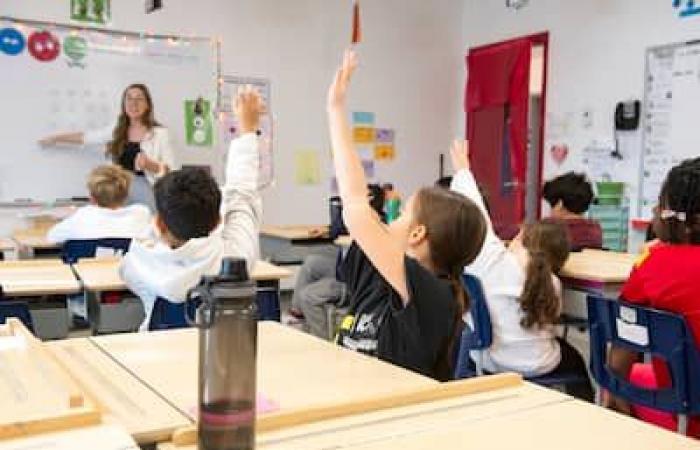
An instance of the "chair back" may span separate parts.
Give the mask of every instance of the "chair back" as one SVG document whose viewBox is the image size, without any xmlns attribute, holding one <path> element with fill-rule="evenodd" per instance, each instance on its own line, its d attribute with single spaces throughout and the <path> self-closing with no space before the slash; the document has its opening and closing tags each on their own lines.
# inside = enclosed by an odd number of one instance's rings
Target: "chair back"
<svg viewBox="0 0 700 450">
<path fill-rule="evenodd" d="M 700 356 L 690 328 L 682 316 L 668 312 L 627 304 L 621 301 L 590 295 L 587 299 L 591 352 L 591 372 L 598 386 L 631 403 L 681 415 L 700 415 Z M 626 379 L 617 375 L 608 364 L 608 349 L 611 345 L 663 360 L 667 365 L 671 380 L 671 387 L 657 390 L 646 389 L 633 385 Z"/>
<path fill-rule="evenodd" d="M 454 375 L 456 379 L 466 378 L 477 375 L 483 375 L 483 369 L 481 361 L 477 361 L 476 366 L 476 371 L 472 369 L 472 364 L 470 358 L 470 351 L 484 351 L 490 347 L 492 343 L 492 327 L 490 315 L 483 287 L 478 277 L 470 274 L 464 274 L 462 278 L 463 285 L 468 294 L 470 301 L 469 313 L 471 317 L 471 324 L 467 324 L 462 332 Z"/>
<path fill-rule="evenodd" d="M 122 255 L 129 251 L 131 242 L 131 238 L 104 238 L 100 239 L 91 239 L 69 240 L 64 243 L 62 253 L 62 259 L 67 264 L 73 264 L 82 258 L 90 258 L 98 256 L 105 251 L 110 252 L 114 255 Z"/>
</svg>

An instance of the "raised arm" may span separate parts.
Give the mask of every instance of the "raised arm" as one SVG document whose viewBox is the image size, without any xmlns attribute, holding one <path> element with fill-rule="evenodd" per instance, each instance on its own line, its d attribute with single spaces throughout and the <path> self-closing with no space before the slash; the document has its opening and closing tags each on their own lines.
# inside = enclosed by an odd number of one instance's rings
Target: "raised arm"
<svg viewBox="0 0 700 450">
<path fill-rule="evenodd" d="M 235 256 L 245 258 L 251 271 L 259 256 L 259 234 L 262 217 L 262 202 L 259 190 L 259 140 L 256 134 L 261 116 L 265 110 L 265 106 L 259 94 L 253 88 L 247 87 L 237 96 L 236 113 L 241 129 L 241 136 L 232 142 L 229 151 L 226 169 L 222 209 L 224 224 L 223 233 L 226 256 Z"/>
<path fill-rule="evenodd" d="M 450 152 L 454 173 L 451 189 L 465 196 L 474 202 L 478 206 L 485 218 L 487 225 L 487 232 L 485 241 L 479 254 L 471 266 L 473 268 L 481 268 L 489 258 L 491 254 L 504 250 L 505 246 L 495 233 L 491 220 L 482 195 L 470 168 L 469 157 L 469 147 L 467 141 L 455 140 L 452 145 Z"/>
<path fill-rule="evenodd" d="M 338 70 L 328 92 L 328 113 L 330 134 L 334 159 L 334 164 L 340 195 L 342 199 L 344 220 L 350 234 L 367 256 L 374 266 L 401 297 L 405 305 L 409 299 L 406 283 L 404 260 L 405 256 L 404 251 L 400 244 L 392 241 L 386 228 L 369 204 L 364 171 L 359 157 L 355 150 L 347 114 L 346 96 L 351 77 L 358 64 L 357 55 L 349 49 L 344 55 L 342 66 Z"/>
</svg>

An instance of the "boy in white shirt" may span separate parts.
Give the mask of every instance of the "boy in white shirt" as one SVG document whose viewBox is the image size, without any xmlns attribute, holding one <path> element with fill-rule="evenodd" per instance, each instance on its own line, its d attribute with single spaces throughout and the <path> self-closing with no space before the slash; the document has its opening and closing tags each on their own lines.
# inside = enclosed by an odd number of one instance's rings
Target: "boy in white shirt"
<svg viewBox="0 0 700 450">
<path fill-rule="evenodd" d="M 54 243 L 62 243 L 68 240 L 99 239 L 106 238 L 134 238 L 148 233 L 151 222 L 151 216 L 147 207 L 139 204 L 125 206 L 131 183 L 131 174 L 115 165 L 104 165 L 93 169 L 89 176 L 87 185 L 89 192 L 91 204 L 78 209 L 73 214 L 51 228 L 47 234 L 47 240 Z"/>
<path fill-rule="evenodd" d="M 154 303 L 158 297 L 174 302 L 184 302 L 189 289 L 197 285 L 203 275 L 214 275 L 219 272 L 222 258 L 232 256 L 245 258 L 251 271 L 259 255 L 258 237 L 262 213 L 261 199 L 258 189 L 259 164 L 257 131 L 260 117 L 265 107 L 259 95 L 250 88 L 238 95 L 236 110 L 242 136 L 232 142 L 229 151 L 224 188 L 220 190 L 211 176 L 202 170 L 190 169 L 171 172 L 159 180 L 154 187 L 157 213 L 155 225 L 161 240 L 151 247 L 135 241 L 122 262 L 120 273 L 129 288 L 143 300 L 146 315 L 140 329 L 144 331 L 148 329 Z"/>
</svg>

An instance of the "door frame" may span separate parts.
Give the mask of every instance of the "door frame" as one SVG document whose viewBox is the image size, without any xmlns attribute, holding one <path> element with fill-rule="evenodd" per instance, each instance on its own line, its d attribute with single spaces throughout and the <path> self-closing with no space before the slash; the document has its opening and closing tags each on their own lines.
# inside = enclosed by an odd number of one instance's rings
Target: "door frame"
<svg viewBox="0 0 700 450">
<path fill-rule="evenodd" d="M 547 94 L 548 82 L 549 54 L 549 31 L 545 31 L 538 33 L 511 38 L 483 45 L 472 47 L 467 49 L 467 55 L 474 50 L 483 50 L 512 41 L 522 40 L 525 39 L 529 40 L 532 46 L 543 46 L 543 52 L 544 64 L 542 78 L 542 91 L 539 115 L 540 119 L 539 131 L 540 135 L 538 150 L 538 165 L 537 169 L 538 179 L 538 184 L 536 216 L 539 219 L 542 215 L 542 203 L 541 199 L 542 195 L 545 143 L 546 115 Z"/>
</svg>

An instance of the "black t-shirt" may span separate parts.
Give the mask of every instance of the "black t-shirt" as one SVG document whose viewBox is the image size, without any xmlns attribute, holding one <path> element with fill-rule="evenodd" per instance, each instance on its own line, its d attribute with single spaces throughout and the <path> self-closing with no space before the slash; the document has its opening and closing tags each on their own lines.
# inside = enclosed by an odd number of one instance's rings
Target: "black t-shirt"
<svg viewBox="0 0 700 450">
<path fill-rule="evenodd" d="M 116 163 L 123 168 L 138 175 L 143 175 L 143 171 L 135 171 L 135 160 L 137 156 L 141 151 L 140 144 L 137 142 L 127 142 L 124 147 L 123 151 L 117 159 Z"/>
<path fill-rule="evenodd" d="M 348 251 L 344 264 L 344 273 L 351 304 L 349 314 L 343 319 L 337 341 L 345 347 L 371 355 L 405 368 L 445 382 L 452 378 L 450 358 L 448 358 L 449 344 L 456 331 L 458 308 L 450 283 L 437 277 L 410 257 L 405 257 L 405 266 L 409 303 L 404 307 L 400 296 L 382 276 L 359 247 L 354 243 Z"/>
</svg>

